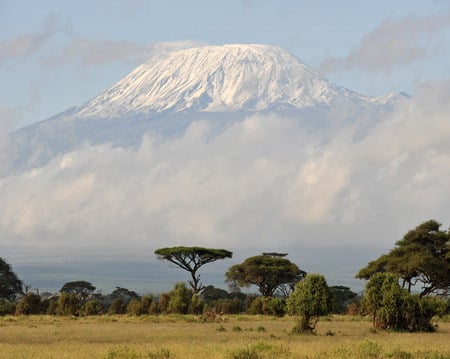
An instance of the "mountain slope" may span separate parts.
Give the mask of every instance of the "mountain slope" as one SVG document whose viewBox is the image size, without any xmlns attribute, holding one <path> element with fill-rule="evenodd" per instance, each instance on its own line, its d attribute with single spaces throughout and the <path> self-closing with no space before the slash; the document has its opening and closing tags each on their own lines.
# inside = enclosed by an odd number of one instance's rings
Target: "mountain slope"
<svg viewBox="0 0 450 359">
<path fill-rule="evenodd" d="M 86 144 L 111 144 L 115 146 L 138 146 L 144 134 L 149 132 L 164 136 L 172 136 L 180 133 L 194 121 L 205 118 L 216 128 L 215 133 L 232 123 L 255 113 L 272 113 L 286 117 L 293 117 L 303 125 L 324 130 L 341 126 L 345 122 L 361 122 L 357 125 L 363 129 L 371 127 L 371 123 L 363 123 L 368 111 L 384 111 L 405 96 L 401 94 L 391 94 L 378 98 L 361 95 L 331 83 L 321 77 L 296 58 L 280 48 L 266 45 L 225 45 L 221 46 L 205 46 L 174 52 L 143 64 L 110 88 L 79 106 L 70 109 L 49 119 L 18 130 L 11 135 L 10 150 L 13 170 L 40 166 L 60 154 L 66 153 Z M 337 109 L 346 115 L 336 118 L 335 113 Z"/>
<path fill-rule="evenodd" d="M 141 65 L 131 73 L 112 87 L 76 109 L 77 115 L 84 117 L 117 117 L 135 113 L 177 112 L 191 110 L 208 112 L 251 111 L 259 111 L 274 108 L 303 108 L 318 105 L 329 105 L 339 101 L 347 101 L 370 100 L 368 98 L 332 84 L 322 78 L 297 59 L 279 47 L 260 45 L 225 45 L 223 46 L 205 46 L 179 51 Z"/>
</svg>

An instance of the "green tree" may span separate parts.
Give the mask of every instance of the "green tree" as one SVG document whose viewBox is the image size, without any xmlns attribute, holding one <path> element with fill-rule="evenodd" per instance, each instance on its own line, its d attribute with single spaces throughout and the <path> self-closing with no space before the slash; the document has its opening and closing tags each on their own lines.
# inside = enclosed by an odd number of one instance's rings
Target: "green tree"
<svg viewBox="0 0 450 359">
<path fill-rule="evenodd" d="M 231 266 L 226 274 L 226 280 L 229 284 L 241 287 L 247 287 L 251 285 L 257 286 L 261 294 L 266 297 L 273 296 L 276 291 L 287 285 L 294 287 L 297 282 L 304 278 L 306 272 L 298 268 L 298 266 L 287 259 L 279 256 L 265 255 L 260 255 L 247 258 L 243 263 Z"/>
<path fill-rule="evenodd" d="M 197 274 L 198 270 L 204 265 L 219 260 L 232 257 L 232 252 L 222 249 L 218 249 L 198 247 L 189 247 L 177 246 L 179 247 L 162 248 L 158 249 L 154 252 L 160 260 L 166 260 L 187 271 L 191 274 L 192 279 L 188 282 L 195 294 L 199 292 L 205 287 L 200 282 L 200 274 Z"/>
<path fill-rule="evenodd" d="M 297 317 L 298 323 L 294 328 L 294 332 L 312 332 L 315 328 L 320 316 L 328 314 L 332 308 L 332 296 L 325 279 L 322 275 L 316 274 L 308 274 L 303 281 L 299 282 L 287 300 L 287 309 L 289 314 Z"/>
<path fill-rule="evenodd" d="M 14 299 L 16 295 L 22 293 L 22 282 L 18 278 L 14 272 L 12 271 L 11 267 L 4 259 L 0 257 L 0 299 L 10 300 Z"/>
<path fill-rule="evenodd" d="M 188 314 L 192 299 L 193 295 L 192 290 L 188 289 L 184 282 L 179 283 L 175 284 L 175 288 L 169 293 L 170 297 L 168 304 L 168 313 Z"/>
<path fill-rule="evenodd" d="M 356 277 L 362 279 L 370 279 L 374 274 L 387 272 L 394 274 L 401 279 L 402 287 L 410 291 L 416 283 L 420 283 L 422 287 L 421 296 L 425 296 L 434 293 L 447 294 L 450 289 L 450 230 L 444 231 L 440 229 L 441 224 L 434 220 L 430 220 L 421 224 L 414 229 L 407 232 L 401 240 L 396 242 L 396 246 L 388 253 L 371 262 L 357 273 Z"/>
<path fill-rule="evenodd" d="M 332 312 L 338 314 L 345 314 L 349 305 L 355 301 L 358 297 L 358 295 L 352 291 L 351 291 L 349 287 L 343 286 L 331 286 L 330 290 L 332 294 L 333 302 L 333 307 Z"/>
<path fill-rule="evenodd" d="M 431 322 L 434 316 L 439 316 L 445 313 L 446 307 L 446 303 L 438 297 L 421 297 L 418 295 L 412 295 L 405 289 L 400 286 L 398 277 L 390 273 L 377 273 L 371 277 L 367 284 L 364 299 L 365 310 L 372 315 L 373 324 L 376 329 L 400 331 L 434 331 L 435 329 Z"/>
<path fill-rule="evenodd" d="M 82 281 L 74 281 L 72 282 L 68 282 L 64 284 L 60 291 L 61 293 L 72 294 L 76 295 L 80 300 L 84 300 L 90 296 L 95 291 L 96 287 L 91 284 L 90 282 Z"/>
</svg>

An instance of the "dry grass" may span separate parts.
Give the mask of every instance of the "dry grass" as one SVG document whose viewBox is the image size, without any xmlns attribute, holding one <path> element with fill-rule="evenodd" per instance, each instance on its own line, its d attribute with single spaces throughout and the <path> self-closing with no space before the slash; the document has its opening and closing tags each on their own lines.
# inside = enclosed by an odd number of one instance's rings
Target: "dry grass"
<svg viewBox="0 0 450 359">
<path fill-rule="evenodd" d="M 366 320 L 347 317 L 324 318 L 319 323 L 316 335 L 291 335 L 290 331 L 294 324 L 292 318 L 275 318 L 252 316 L 229 316 L 225 322 L 202 323 L 194 316 L 103 317 L 67 318 L 43 316 L 0 318 L 0 359 L 31 358 L 35 359 L 50 358 L 77 358 L 132 359 L 151 358 L 216 359 L 311 358 L 383 358 L 404 359 L 413 358 L 436 359 L 450 359 L 450 322 L 440 322 L 438 333 L 393 333 L 372 331 L 370 323 Z"/>
</svg>

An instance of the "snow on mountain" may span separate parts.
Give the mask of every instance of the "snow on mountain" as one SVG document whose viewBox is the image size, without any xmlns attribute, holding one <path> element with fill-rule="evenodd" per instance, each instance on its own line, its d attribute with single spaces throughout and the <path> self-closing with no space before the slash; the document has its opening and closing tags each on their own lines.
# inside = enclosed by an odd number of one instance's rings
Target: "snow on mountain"
<svg viewBox="0 0 450 359">
<path fill-rule="evenodd" d="M 329 105 L 342 100 L 358 101 L 371 99 L 330 83 L 311 70 L 302 62 L 279 47 L 263 45 L 226 45 L 222 46 L 203 46 L 175 52 L 141 65 L 123 79 L 106 91 L 98 95 L 75 110 L 77 117 L 118 117 L 134 113 L 145 113 L 176 112 L 191 110 L 206 112 L 257 111 L 275 108 L 303 108 L 319 105 Z"/>
<path fill-rule="evenodd" d="M 214 124 L 217 133 L 234 121 L 238 121 L 253 113 L 273 113 L 283 116 L 293 117 L 304 126 L 332 131 L 346 123 L 356 123 L 359 129 L 358 136 L 362 136 L 372 124 L 367 120 L 369 111 L 382 111 L 407 96 L 393 93 L 378 98 L 361 95 L 329 82 L 320 76 L 295 57 L 278 47 L 263 45 L 225 45 L 221 46 L 204 46 L 173 52 L 151 60 L 139 66 L 127 76 L 105 91 L 81 105 L 70 109 L 47 120 L 27 126 L 12 133 L 9 145 L 14 168 L 28 168 L 42 165 L 56 156 L 76 149 L 85 144 L 109 144 L 123 147 L 138 146 L 144 134 L 149 132 L 172 136 L 180 133 L 197 119 L 208 119 L 209 123 Z M 337 111 L 342 115 L 336 116 Z"/>
</svg>

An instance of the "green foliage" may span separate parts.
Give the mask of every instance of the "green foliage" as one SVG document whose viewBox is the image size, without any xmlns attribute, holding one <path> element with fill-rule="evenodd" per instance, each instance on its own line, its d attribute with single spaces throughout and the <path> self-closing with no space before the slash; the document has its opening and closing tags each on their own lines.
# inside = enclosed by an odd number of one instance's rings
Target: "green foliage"
<svg viewBox="0 0 450 359">
<path fill-rule="evenodd" d="M 90 282 L 82 281 L 74 281 L 72 282 L 68 282 L 64 284 L 60 291 L 61 293 L 72 294 L 76 295 L 77 296 L 82 300 L 86 299 L 87 297 L 93 293 L 96 288 L 96 287 L 91 284 Z"/>
<path fill-rule="evenodd" d="M 203 313 L 204 307 L 204 303 L 200 297 L 199 295 L 194 293 L 192 296 L 191 301 L 189 307 L 189 313 L 198 315 Z"/>
<path fill-rule="evenodd" d="M 434 331 L 435 329 L 431 322 L 433 317 L 442 315 L 446 312 L 447 305 L 442 299 L 435 297 L 421 297 L 418 295 L 412 295 L 406 290 L 401 288 L 398 282 L 398 277 L 389 273 L 379 273 L 372 276 L 367 284 L 364 299 L 365 310 L 372 315 L 373 324 L 376 329 L 387 329 L 397 331 Z"/>
<path fill-rule="evenodd" d="M 226 279 L 228 283 L 242 287 L 247 287 L 251 285 L 256 285 L 262 295 L 266 297 L 273 296 L 277 289 L 279 289 L 284 285 L 288 285 L 293 286 L 304 277 L 306 273 L 298 268 L 297 265 L 282 257 L 262 255 L 247 258 L 243 263 L 230 267 L 226 274 Z"/>
<path fill-rule="evenodd" d="M 135 316 L 139 316 L 143 314 L 142 306 L 141 304 L 141 300 L 139 299 L 134 299 L 130 301 L 126 307 L 126 313 Z"/>
<path fill-rule="evenodd" d="M 325 279 L 322 275 L 316 274 L 310 274 L 305 277 L 305 279 L 297 284 L 294 291 L 287 300 L 287 309 L 289 314 L 298 317 L 298 321 L 297 325 L 294 329 L 294 332 L 312 332 L 315 328 L 317 322 L 320 316 L 328 314 L 330 312 L 332 304 L 331 299 L 332 299 L 331 294 Z"/>
<path fill-rule="evenodd" d="M 124 314 L 126 311 L 126 306 L 124 302 L 121 298 L 117 298 L 115 299 L 114 299 L 110 306 L 109 305 L 108 312 L 111 314 Z"/>
<path fill-rule="evenodd" d="M 11 315 L 12 315 L 15 313 L 16 309 L 16 303 L 8 301 L 9 300 L 0 299 L 0 316 Z"/>
<path fill-rule="evenodd" d="M 265 315 L 269 315 L 281 317 L 286 313 L 286 303 L 285 299 L 281 298 L 263 297 L 257 296 L 259 297 L 255 297 L 247 311 L 248 314 L 255 315 L 260 314 Z"/>
<path fill-rule="evenodd" d="M 90 300 L 89 300 L 85 303 L 84 304 L 81 309 L 81 314 L 86 316 L 90 316 L 102 314 L 104 310 L 102 303 L 100 302 L 96 299 L 92 299 Z"/>
<path fill-rule="evenodd" d="M 422 283 L 422 289 L 421 296 L 428 295 L 434 293 L 447 293 L 450 288 L 450 230 L 446 231 L 440 230 L 441 224 L 434 220 L 430 220 L 421 224 L 414 229 L 407 232 L 405 235 L 388 254 L 384 254 L 376 260 L 369 263 L 366 267 L 361 269 L 356 276 L 358 278 L 367 279 L 371 278 L 374 274 L 387 272 L 397 275 L 402 281 L 402 286 L 410 291 L 413 285 L 417 282 Z"/>
<path fill-rule="evenodd" d="M 358 296 L 357 294 L 351 291 L 349 287 L 341 286 L 333 286 L 329 288 L 332 295 L 332 312 L 338 314 L 346 314 L 348 311 L 348 306 L 352 303 L 354 303 Z"/>
<path fill-rule="evenodd" d="M 46 314 L 51 315 L 57 315 L 58 304 L 58 300 L 50 299 L 48 304 Z"/>
<path fill-rule="evenodd" d="M 272 345 L 262 342 L 258 342 L 246 348 L 237 349 L 230 352 L 229 358 L 234 359 L 269 359 L 276 358 L 278 359 L 291 358 L 291 354 L 288 348 L 281 346 Z"/>
<path fill-rule="evenodd" d="M 380 345 L 375 342 L 369 341 L 371 340 L 367 340 L 363 342 L 358 346 L 358 358 L 365 359 L 374 359 L 381 358 L 382 351 Z"/>
<path fill-rule="evenodd" d="M 62 316 L 73 316 L 78 315 L 80 301 L 78 296 L 74 294 L 69 294 L 63 293 L 59 296 L 56 310 L 56 314 Z"/>
<path fill-rule="evenodd" d="M 4 259 L 0 257 L 0 299 L 13 300 L 17 294 L 22 294 L 22 282 L 18 278 L 14 272 L 12 271 L 11 267 Z"/>
<path fill-rule="evenodd" d="M 204 265 L 218 260 L 232 257 L 232 252 L 223 249 L 219 249 L 198 247 L 189 247 L 179 246 L 177 247 L 162 248 L 155 250 L 154 254 L 158 255 L 158 259 L 169 261 L 177 266 L 190 273 L 192 279 L 189 283 L 195 293 L 199 293 L 204 287 L 200 282 L 200 275 L 196 272 Z"/>
<path fill-rule="evenodd" d="M 177 283 L 174 288 L 170 295 L 170 299 L 168 303 L 168 313 L 188 314 L 193 294 L 192 290 L 188 289 L 184 283 Z"/>
<path fill-rule="evenodd" d="M 24 315 L 39 314 L 41 310 L 41 300 L 40 296 L 34 293 L 27 293 L 17 304 L 15 315 Z"/>
</svg>

